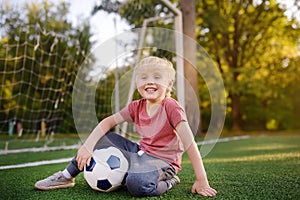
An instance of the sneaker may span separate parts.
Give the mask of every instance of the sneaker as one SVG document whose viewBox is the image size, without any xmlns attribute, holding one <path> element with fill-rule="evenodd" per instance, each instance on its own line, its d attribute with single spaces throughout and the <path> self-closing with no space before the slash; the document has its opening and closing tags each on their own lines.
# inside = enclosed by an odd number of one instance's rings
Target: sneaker
<svg viewBox="0 0 300 200">
<path fill-rule="evenodd" d="M 75 184 L 75 178 L 68 179 L 64 177 L 64 175 L 60 171 L 52 175 L 45 179 L 39 181 L 35 183 L 35 188 L 39 189 L 40 190 L 53 190 L 55 189 L 73 187 Z"/>
<path fill-rule="evenodd" d="M 180 181 L 179 177 L 175 175 L 175 176 L 171 178 L 171 179 L 166 181 L 168 184 L 168 189 L 170 189 L 175 186 L 175 185 L 180 183 Z"/>
</svg>

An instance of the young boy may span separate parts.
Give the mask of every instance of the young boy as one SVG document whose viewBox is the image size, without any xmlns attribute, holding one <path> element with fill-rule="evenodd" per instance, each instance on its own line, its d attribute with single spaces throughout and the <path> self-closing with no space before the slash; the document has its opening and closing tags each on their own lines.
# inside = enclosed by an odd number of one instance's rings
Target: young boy
<svg viewBox="0 0 300 200">
<path fill-rule="evenodd" d="M 181 160 L 182 154 L 185 149 L 192 164 L 196 176 L 196 180 L 192 187 L 192 193 L 196 193 L 206 196 L 215 196 L 217 192 L 209 185 L 203 163 L 184 111 L 177 101 L 170 97 L 175 77 L 175 71 L 171 62 L 167 60 L 152 56 L 142 59 L 135 68 L 135 78 L 138 91 L 142 99 L 133 101 L 119 112 L 108 117 L 102 120 L 95 128 L 78 151 L 77 154 L 63 172 L 58 172 L 51 176 L 36 183 L 35 188 L 42 190 L 47 190 L 70 187 L 76 185 L 74 179 L 83 169 L 85 165 L 89 165 L 93 150 L 99 148 L 107 146 L 114 146 L 121 150 L 130 162 L 130 166 L 126 180 L 126 186 L 129 192 L 134 196 L 140 197 L 145 196 L 157 196 L 166 192 L 181 181 L 176 175 L 181 168 Z M 139 144 L 133 142 L 119 135 L 109 132 L 111 128 L 125 121 L 134 123 L 137 131 L 141 137 Z"/>
</svg>

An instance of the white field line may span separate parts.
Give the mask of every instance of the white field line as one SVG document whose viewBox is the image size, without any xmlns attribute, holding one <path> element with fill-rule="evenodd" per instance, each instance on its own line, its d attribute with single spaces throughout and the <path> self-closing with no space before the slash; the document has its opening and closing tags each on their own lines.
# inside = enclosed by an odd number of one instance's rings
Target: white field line
<svg viewBox="0 0 300 200">
<path fill-rule="evenodd" d="M 49 160 L 33 162 L 21 164 L 14 165 L 0 166 L 0 170 L 8 169 L 12 169 L 28 167 L 38 166 L 42 165 L 53 164 L 61 163 L 70 162 L 72 158 L 63 158 L 61 159 L 53 160 Z"/>
<path fill-rule="evenodd" d="M 54 160 L 49 160 L 33 162 L 21 164 L 14 165 L 0 166 L 0 170 L 9 169 L 21 168 L 28 167 L 38 166 L 52 164 L 63 163 L 71 161 L 72 158 L 64 158 L 60 159 Z M 197 143 L 198 146 L 201 145 L 216 143 L 221 142 L 225 142 L 237 140 L 246 139 L 250 137 L 251 136 L 245 135 L 247 136 L 238 136 L 225 138 L 209 140 L 200 142 Z M 23 152 L 40 152 L 41 150 L 45 151 L 45 149 L 43 148 L 32 148 L 35 150 L 29 151 L 29 149 L 26 149 L 28 150 Z M 53 147 L 51 147 L 51 150 L 61 150 L 62 148 L 63 147 L 59 147 L 56 149 Z M 75 146 L 78 148 L 79 145 L 72 145 L 73 146 L 67 146 L 70 147 L 75 148 Z M 47 149 L 48 151 L 50 147 L 47 147 Z"/>
<path fill-rule="evenodd" d="M 78 144 L 73 145 L 68 146 L 62 145 L 64 146 L 48 147 L 48 146 L 37 148 L 28 148 L 20 149 L 4 150 L 0 150 L 0 155 L 11 154 L 21 153 L 34 152 L 42 152 L 46 151 L 63 150 L 68 150 L 77 149 L 81 146 Z"/>
<path fill-rule="evenodd" d="M 225 142 L 237 140 L 247 139 L 251 137 L 249 135 L 245 135 L 243 136 L 238 136 L 223 138 L 219 139 L 215 139 L 204 141 L 199 142 L 195 143 L 199 146 L 201 145 L 212 144 L 221 142 Z"/>
</svg>

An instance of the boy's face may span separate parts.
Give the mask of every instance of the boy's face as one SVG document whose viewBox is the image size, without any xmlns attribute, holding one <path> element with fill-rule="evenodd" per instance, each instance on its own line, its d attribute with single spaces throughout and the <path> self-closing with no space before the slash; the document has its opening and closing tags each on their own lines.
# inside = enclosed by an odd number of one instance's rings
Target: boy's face
<svg viewBox="0 0 300 200">
<path fill-rule="evenodd" d="M 136 82 L 138 91 L 142 97 L 148 100 L 152 101 L 156 101 L 161 100 L 165 97 L 168 90 L 172 85 L 172 81 L 169 80 L 169 78 L 168 74 L 166 70 L 159 69 L 158 67 L 142 67 L 136 75 Z"/>
</svg>

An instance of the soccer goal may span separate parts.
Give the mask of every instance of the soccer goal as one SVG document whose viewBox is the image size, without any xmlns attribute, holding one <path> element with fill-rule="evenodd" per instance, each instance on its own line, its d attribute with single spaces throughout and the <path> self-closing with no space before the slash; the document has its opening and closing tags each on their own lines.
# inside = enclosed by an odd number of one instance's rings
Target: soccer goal
<svg viewBox="0 0 300 200">
<path fill-rule="evenodd" d="M 38 134 L 42 137 L 48 134 L 61 133 L 74 133 L 78 132 L 74 118 L 74 112 L 80 116 L 80 125 L 85 126 L 81 129 L 87 133 L 94 128 L 96 122 L 91 123 L 90 116 L 96 116 L 97 122 L 126 105 L 130 101 L 136 97 L 134 81 L 132 79 L 132 70 L 135 64 L 144 56 L 151 54 L 159 55 L 164 51 L 174 63 L 177 73 L 175 96 L 184 107 L 183 87 L 184 83 L 183 78 L 182 25 L 180 12 L 169 2 L 163 0 L 162 3 L 172 11 L 171 15 L 146 19 L 142 28 L 134 30 L 128 34 L 122 34 L 111 39 L 116 42 L 109 45 L 109 48 L 102 48 L 103 52 L 112 50 L 114 58 L 105 63 L 105 56 L 97 56 L 97 49 L 93 50 L 89 44 L 84 42 L 70 33 L 62 33 L 38 24 L 22 26 L 7 24 L 2 21 L 0 40 L 1 44 L 0 55 L 0 75 L 1 79 L 0 98 L 0 133 L 9 135 Z M 147 27 L 149 22 L 157 20 L 168 20 L 174 23 L 175 31 L 156 28 Z M 127 127 L 120 127 L 115 131 L 123 133 L 127 131 Z M 74 101 L 81 102 L 79 109 L 72 107 Z M 131 39 L 126 38 L 131 34 L 135 36 Z M 94 94 L 89 93 L 86 87 L 92 90 Z M 74 100 L 74 91 L 77 95 Z M 78 84 L 74 87 L 76 80 Z"/>
</svg>

